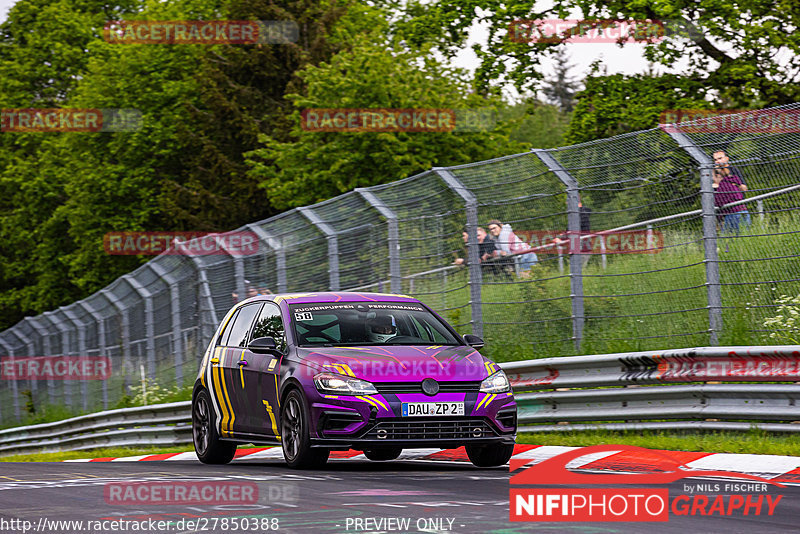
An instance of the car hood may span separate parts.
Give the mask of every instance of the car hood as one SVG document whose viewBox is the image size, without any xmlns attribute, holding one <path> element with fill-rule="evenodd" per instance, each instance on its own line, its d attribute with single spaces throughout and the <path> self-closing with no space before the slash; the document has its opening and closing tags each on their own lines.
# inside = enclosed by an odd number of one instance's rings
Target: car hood
<svg viewBox="0 0 800 534">
<path fill-rule="evenodd" d="M 368 347 L 338 347 L 298 348 L 298 357 L 315 372 L 329 371 L 359 378 L 373 382 L 418 382 L 425 378 L 432 378 L 438 381 L 477 381 L 482 380 L 498 369 L 497 365 L 485 358 L 473 348 L 469 346 L 370 346 Z"/>
</svg>

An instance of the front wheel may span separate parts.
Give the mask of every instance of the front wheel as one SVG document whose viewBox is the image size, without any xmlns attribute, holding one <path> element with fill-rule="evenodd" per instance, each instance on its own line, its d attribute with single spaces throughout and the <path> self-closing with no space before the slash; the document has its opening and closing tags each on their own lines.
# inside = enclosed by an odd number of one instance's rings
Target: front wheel
<svg viewBox="0 0 800 534">
<path fill-rule="evenodd" d="M 382 449 L 365 450 L 364 453 L 366 457 L 370 460 L 375 461 L 384 461 L 393 460 L 399 457 L 402 452 L 402 448 L 380 448 Z"/>
<path fill-rule="evenodd" d="M 465 447 L 468 457 L 473 464 L 478 467 L 496 467 L 506 464 L 510 459 L 513 454 L 514 448 L 514 444 L 502 444 L 498 445 L 490 445 L 486 446 L 468 445 Z"/>
<path fill-rule="evenodd" d="M 299 390 L 294 389 L 289 392 L 284 402 L 281 413 L 281 440 L 284 457 L 287 464 L 290 468 L 303 469 L 316 468 L 324 466 L 328 459 L 330 453 L 329 449 L 315 449 L 310 446 L 309 423 L 310 419 L 304 397 Z"/>
<path fill-rule="evenodd" d="M 192 406 L 192 430 L 194 447 L 199 460 L 207 464 L 228 464 L 233 458 L 237 447 L 235 443 L 222 441 L 217 432 L 214 419 L 214 413 L 212 409 L 209 395 L 206 390 L 201 390 L 196 396 Z"/>
</svg>

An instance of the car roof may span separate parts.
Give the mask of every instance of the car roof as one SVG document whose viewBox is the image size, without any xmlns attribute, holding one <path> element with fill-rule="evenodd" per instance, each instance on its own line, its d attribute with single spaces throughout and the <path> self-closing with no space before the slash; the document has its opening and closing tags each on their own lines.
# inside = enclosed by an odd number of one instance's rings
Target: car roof
<svg viewBox="0 0 800 534">
<path fill-rule="evenodd" d="M 327 303 L 344 302 L 367 302 L 382 301 L 405 302 L 412 302 L 419 303 L 417 299 L 406 295 L 366 292 L 309 292 L 307 293 L 287 293 L 253 297 L 244 302 L 254 302 L 262 300 L 270 300 L 277 303 L 284 302 L 288 304 Z"/>
</svg>

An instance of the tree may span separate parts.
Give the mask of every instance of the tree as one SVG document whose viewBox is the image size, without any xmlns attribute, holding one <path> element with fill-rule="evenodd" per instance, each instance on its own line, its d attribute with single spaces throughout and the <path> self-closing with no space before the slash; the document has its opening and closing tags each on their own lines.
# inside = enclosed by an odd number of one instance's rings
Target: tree
<svg viewBox="0 0 800 534">
<path fill-rule="evenodd" d="M 549 102 L 558 106 L 561 111 L 570 112 L 574 109 L 575 95 L 580 84 L 570 75 L 570 71 L 574 68 L 574 65 L 569 63 L 569 59 L 564 49 L 562 49 L 555 55 L 555 77 L 548 80 L 542 89 L 542 91 Z"/>
<path fill-rule="evenodd" d="M 648 60 L 669 67 L 680 58 L 690 66 L 680 77 L 702 81 L 704 85 L 718 93 L 722 102 L 729 107 L 761 107 L 796 102 L 800 97 L 800 35 L 795 30 L 800 22 L 800 4 L 792 0 L 744 0 L 732 3 L 713 0 L 678 0 L 670 2 L 642 2 L 638 0 L 556 0 L 551 9 L 537 12 L 533 3 L 519 3 L 496 0 L 414 0 L 399 11 L 396 32 L 416 45 L 433 44 L 447 57 L 452 57 L 465 45 L 469 27 L 478 20 L 490 23 L 487 44 L 472 46 L 482 63 L 477 72 L 476 87 L 485 87 L 512 83 L 521 91 L 536 89 L 542 78 L 539 67 L 540 59 L 552 55 L 571 34 L 563 35 L 554 42 L 517 42 L 509 37 L 509 27 L 516 21 L 555 18 L 574 18 L 572 10 L 579 10 L 581 18 L 589 20 L 616 19 L 663 21 L 667 34 L 661 39 L 653 39 L 646 35 L 633 36 L 637 41 L 648 42 L 645 53 Z"/>
<path fill-rule="evenodd" d="M 521 145 L 509 139 L 508 125 L 501 124 L 487 131 L 467 132 L 318 132 L 303 130 L 300 125 L 301 110 L 309 108 L 421 108 L 425 109 L 496 108 L 503 104 L 497 97 L 485 98 L 469 91 L 469 83 L 463 71 L 445 68 L 425 52 L 415 52 L 362 39 L 349 50 L 335 55 L 329 63 L 308 67 L 297 73 L 307 87 L 307 94 L 287 95 L 294 105 L 292 141 L 282 142 L 269 135 L 260 136 L 263 147 L 247 154 L 253 176 L 258 177 L 275 207 L 283 209 L 315 203 L 356 188 L 397 180 L 434 167 L 471 162 L 521 151 Z"/>
</svg>

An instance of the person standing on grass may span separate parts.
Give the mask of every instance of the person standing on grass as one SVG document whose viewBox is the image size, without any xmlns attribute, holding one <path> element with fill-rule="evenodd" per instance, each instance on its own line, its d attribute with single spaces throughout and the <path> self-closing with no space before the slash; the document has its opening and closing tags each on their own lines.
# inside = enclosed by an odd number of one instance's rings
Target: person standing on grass
<svg viewBox="0 0 800 534">
<path fill-rule="evenodd" d="M 504 224 L 498 220 L 493 220 L 488 223 L 488 228 L 495 240 L 496 245 L 499 250 L 499 255 L 504 256 L 530 250 L 529 246 L 515 234 L 509 224 Z M 521 271 L 527 271 L 539 261 L 536 253 L 530 252 L 529 253 L 516 255 L 515 261 Z"/>
<path fill-rule="evenodd" d="M 714 160 L 716 169 L 720 171 L 723 176 L 733 176 L 737 178 L 739 182 L 738 190 L 743 194 L 741 199 L 744 199 L 744 194 L 748 189 L 742 171 L 729 163 L 729 158 L 724 150 L 718 149 L 713 152 L 712 156 Z M 742 219 L 741 222 L 744 227 L 750 227 L 751 219 L 747 206 L 743 204 L 740 214 Z M 738 224 L 737 226 L 737 234 L 738 232 Z"/>
<path fill-rule="evenodd" d="M 738 176 L 730 172 L 725 173 L 721 167 L 714 170 L 712 185 L 715 191 L 714 198 L 715 205 L 718 209 L 717 214 L 717 218 L 721 225 L 721 229 L 722 233 L 739 233 L 741 217 L 746 208 L 742 205 L 723 207 L 727 204 L 738 201 L 743 200 L 744 195 L 741 189 L 742 184 Z"/>
</svg>

